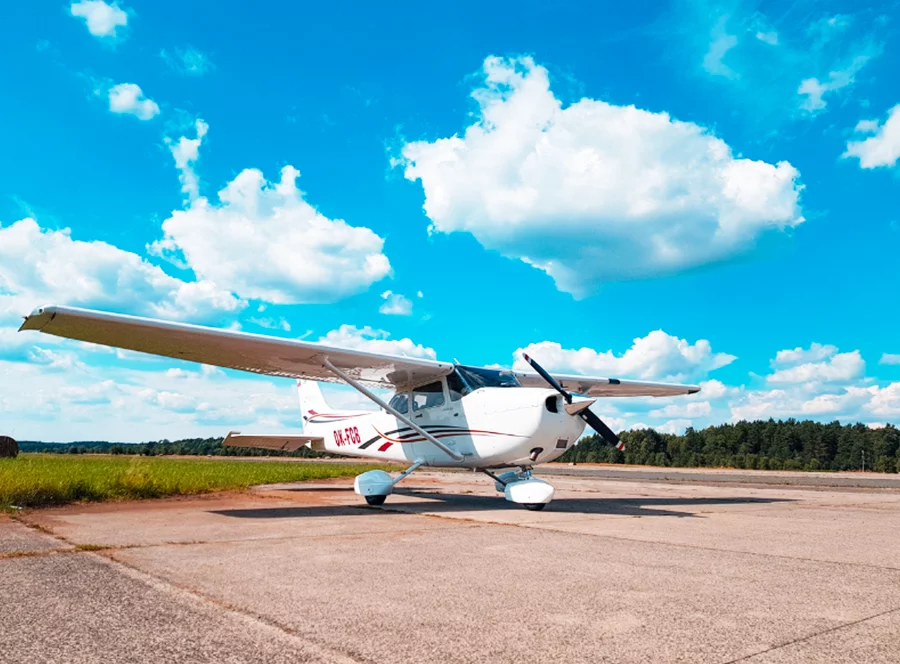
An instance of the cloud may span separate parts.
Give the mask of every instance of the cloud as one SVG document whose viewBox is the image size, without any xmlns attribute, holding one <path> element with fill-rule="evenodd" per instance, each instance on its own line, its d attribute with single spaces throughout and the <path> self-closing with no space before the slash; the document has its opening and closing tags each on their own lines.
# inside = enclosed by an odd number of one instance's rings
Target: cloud
<svg viewBox="0 0 900 664">
<path fill-rule="evenodd" d="M 138 442 L 150 440 L 221 436 L 231 429 L 251 430 L 262 433 L 301 429 L 301 418 L 291 381 L 237 374 L 227 376 L 222 372 L 206 373 L 195 365 L 151 358 L 145 367 L 135 369 L 121 364 L 97 366 L 83 363 L 65 371 L 48 371 L 46 365 L 0 361 L 0 372 L 15 389 L 0 390 L 0 411 L 9 415 L 4 421 L 4 431 L 21 439 L 60 441 L 101 439 Z"/>
<path fill-rule="evenodd" d="M 844 68 L 831 71 L 828 75 L 828 79 L 824 82 L 815 77 L 804 79 L 800 84 L 797 93 L 806 98 L 801 100 L 800 108 L 805 111 L 813 113 L 823 110 L 827 106 L 824 96 L 846 88 L 855 82 L 855 77 L 859 72 L 873 57 L 874 53 L 866 53 L 855 56 Z"/>
<path fill-rule="evenodd" d="M 573 372 L 578 374 L 650 380 L 688 380 L 704 376 L 709 372 L 729 364 L 735 360 L 735 356 L 724 353 L 714 353 L 708 341 L 702 339 L 693 344 L 668 334 L 661 330 L 656 330 L 641 338 L 634 339 L 632 346 L 621 355 L 616 355 L 611 351 L 599 352 L 590 348 L 564 349 L 559 343 L 548 341 L 531 344 L 514 352 L 514 369 L 524 371 L 532 370 L 521 355 L 527 354 L 535 358 L 545 368 L 560 372 Z"/>
<path fill-rule="evenodd" d="M 794 365 L 809 362 L 817 362 L 833 356 L 838 351 L 837 347 L 813 342 L 808 349 L 800 347 L 790 350 L 784 350 L 778 351 L 772 365 Z"/>
<path fill-rule="evenodd" d="M 900 354 L 895 354 L 883 353 L 880 359 L 879 364 L 884 365 L 900 365 Z"/>
<path fill-rule="evenodd" d="M 838 35 L 848 29 L 853 22 L 853 16 L 844 14 L 833 14 L 835 15 L 821 17 L 810 23 L 807 27 L 806 32 L 813 39 L 815 43 L 820 45 L 833 39 Z"/>
<path fill-rule="evenodd" d="M 704 398 L 711 400 L 719 399 L 727 394 L 731 390 L 720 381 L 713 379 L 701 382 L 699 385 L 701 389 L 700 394 L 702 394 Z"/>
<path fill-rule="evenodd" d="M 413 302 L 401 294 L 392 292 L 390 289 L 381 294 L 381 298 L 385 301 L 379 309 L 380 313 L 388 315 L 398 315 L 407 316 L 412 314 Z"/>
<path fill-rule="evenodd" d="M 900 416 L 900 382 L 883 385 L 873 384 L 874 379 L 865 377 L 865 364 L 859 351 L 839 353 L 834 345 L 813 344 L 808 348 L 780 351 L 772 362 L 775 371 L 766 378 L 766 382 L 777 387 L 767 390 L 733 390 L 730 406 L 732 420 L 747 420 L 777 418 L 791 418 L 872 422 Z"/>
<path fill-rule="evenodd" d="M 199 179 L 194 169 L 194 165 L 199 157 L 199 148 L 208 130 L 208 125 L 201 119 L 197 119 L 194 123 L 196 138 L 190 139 L 183 135 L 176 141 L 168 137 L 164 138 L 175 161 L 176 167 L 179 172 L 179 178 L 182 184 L 182 190 L 187 196 L 188 203 L 199 197 Z"/>
<path fill-rule="evenodd" d="M 275 329 L 288 332 L 291 330 L 291 326 L 287 320 L 283 317 L 275 318 L 261 317 L 250 317 L 248 322 L 259 326 L 266 329 Z"/>
<path fill-rule="evenodd" d="M 655 427 L 656 430 L 662 433 L 676 434 L 677 435 L 683 434 L 686 428 L 693 426 L 693 422 L 688 419 L 673 419 Z"/>
<path fill-rule="evenodd" d="M 486 248 L 517 258 L 548 273 L 560 289 L 580 297 L 593 292 L 601 282 L 648 277 L 718 261 L 749 251 L 763 232 L 800 225 L 798 171 L 786 161 L 775 164 L 734 157 L 729 146 L 698 125 L 674 120 L 667 115 L 585 98 L 565 108 L 551 91 L 547 70 L 527 58 L 508 60 L 492 57 L 484 61 L 484 84 L 472 93 L 480 111 L 463 135 L 405 144 L 400 161 L 407 179 L 420 181 L 425 192 L 425 210 L 435 233 L 470 232 Z"/>
<path fill-rule="evenodd" d="M 860 140 L 852 140 L 847 143 L 847 148 L 843 155 L 844 158 L 857 157 L 861 168 L 866 169 L 895 166 L 900 155 L 900 105 L 895 105 L 888 113 L 888 118 L 882 125 L 876 120 L 868 120 L 859 122 L 854 130 L 858 134 L 873 134 Z"/>
<path fill-rule="evenodd" d="M 670 404 L 660 409 L 656 409 L 649 412 L 650 417 L 663 418 L 692 418 L 705 417 L 710 415 L 712 411 L 711 404 L 707 401 L 691 401 L 684 403 L 676 403 Z"/>
<path fill-rule="evenodd" d="M 831 386 L 825 383 L 811 383 L 778 389 L 750 391 L 743 394 L 731 404 L 732 420 L 780 419 L 791 418 L 823 420 L 834 420 L 871 422 L 876 418 L 897 418 L 900 414 L 900 383 L 894 382 L 882 387 L 877 385 L 853 385 Z"/>
<path fill-rule="evenodd" d="M 389 333 L 383 330 L 378 330 L 368 326 L 358 328 L 352 325 L 346 324 L 320 338 L 319 342 L 325 345 L 377 353 L 417 358 L 436 359 L 436 355 L 433 349 L 415 343 L 409 338 L 394 340 L 389 339 Z"/>
<path fill-rule="evenodd" d="M 117 28 L 127 26 L 128 14 L 119 7 L 117 3 L 109 4 L 101 0 L 83 0 L 79 2 L 73 2 L 70 7 L 71 16 L 83 19 L 90 33 L 97 37 L 108 37 L 115 38 Z"/>
<path fill-rule="evenodd" d="M 773 389 L 771 390 L 762 390 L 750 391 L 742 395 L 731 403 L 731 416 L 734 421 L 751 420 L 784 419 L 794 417 L 801 417 L 804 411 L 804 404 L 812 398 L 810 396 L 793 391 L 782 389 Z M 821 411 L 816 415 L 824 415 Z"/>
<path fill-rule="evenodd" d="M 870 388 L 871 398 L 867 406 L 868 409 L 873 415 L 891 418 L 896 418 L 900 417 L 900 382 L 894 382 L 882 388 L 876 387 Z"/>
<path fill-rule="evenodd" d="M 708 50 L 703 60 L 703 68 L 710 74 L 732 79 L 738 78 L 738 74 L 730 67 L 722 62 L 728 51 L 735 47 L 738 42 L 737 36 L 726 33 L 725 26 L 728 17 L 722 17 L 713 29 Z"/>
<path fill-rule="evenodd" d="M 352 226 L 340 219 L 329 219 L 308 203 L 295 183 L 300 174 L 293 166 L 284 166 L 279 182 L 269 182 L 258 169 L 244 169 L 218 193 L 218 203 L 201 196 L 194 165 L 208 125 L 197 120 L 197 138 L 168 142 L 181 177 L 182 189 L 188 197 L 185 209 L 175 211 L 162 224 L 164 238 L 149 245 L 148 250 L 194 272 L 199 279 L 212 281 L 244 298 L 257 299 L 276 304 L 327 303 L 364 291 L 391 272 L 389 260 L 382 252 L 384 240 L 368 228 Z"/>
<path fill-rule="evenodd" d="M 858 350 L 844 353 L 836 353 L 836 347 L 828 346 L 829 352 L 822 361 L 805 362 L 796 366 L 777 370 L 765 378 L 767 382 L 773 384 L 788 384 L 810 382 L 840 382 L 852 380 L 862 376 L 865 369 L 865 363 Z M 805 351 L 812 355 L 813 350 Z"/>
<path fill-rule="evenodd" d="M 718 82 L 722 92 L 733 96 L 731 103 L 742 108 L 742 121 L 749 135 L 775 135 L 786 122 L 811 120 L 848 97 L 851 91 L 872 81 L 872 76 L 863 76 L 863 70 L 880 54 L 891 35 L 889 26 L 873 11 L 862 8 L 853 16 L 823 14 L 818 11 L 794 12 L 790 20 L 772 4 L 767 16 L 758 2 L 705 0 L 682 3 L 674 17 L 675 29 L 660 33 L 674 68 L 680 73 L 699 69 L 709 75 L 709 80 Z M 790 98 L 796 100 L 793 109 L 784 102 Z"/>
<path fill-rule="evenodd" d="M 42 229 L 34 219 L 26 218 L 5 227 L 0 226 L 0 322 L 14 320 L 42 304 L 60 304 L 97 307 L 133 313 L 167 318 L 199 320 L 215 320 L 224 313 L 235 313 L 244 306 L 243 302 L 208 281 L 186 282 L 168 275 L 136 254 L 122 250 L 105 242 L 73 240 L 69 229 L 59 230 Z"/>
<path fill-rule="evenodd" d="M 214 70 L 215 67 L 206 54 L 195 48 L 190 46 L 185 49 L 176 48 L 172 51 L 168 51 L 164 49 L 160 51 L 160 56 L 172 70 L 180 74 L 188 76 L 201 76 Z"/>
<path fill-rule="evenodd" d="M 155 101 L 144 97 L 141 87 L 133 83 L 123 83 L 112 86 L 108 91 L 109 110 L 114 113 L 132 115 L 143 121 L 149 120 L 159 114 L 160 110 Z"/>
</svg>

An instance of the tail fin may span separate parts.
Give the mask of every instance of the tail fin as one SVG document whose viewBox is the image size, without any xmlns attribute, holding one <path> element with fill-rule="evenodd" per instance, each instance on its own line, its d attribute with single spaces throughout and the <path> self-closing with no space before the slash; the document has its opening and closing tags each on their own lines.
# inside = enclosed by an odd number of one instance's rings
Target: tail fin
<svg viewBox="0 0 900 664">
<path fill-rule="evenodd" d="M 310 418 L 316 415 L 329 412 L 330 408 L 324 398 L 318 383 L 314 381 L 302 380 L 298 380 L 298 394 L 304 423 L 308 422 Z"/>
</svg>

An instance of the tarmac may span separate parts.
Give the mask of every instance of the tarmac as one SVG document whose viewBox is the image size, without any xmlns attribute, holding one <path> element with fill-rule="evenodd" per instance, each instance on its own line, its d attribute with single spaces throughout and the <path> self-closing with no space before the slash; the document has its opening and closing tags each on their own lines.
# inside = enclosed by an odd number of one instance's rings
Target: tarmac
<svg viewBox="0 0 900 664">
<path fill-rule="evenodd" d="M 530 512 L 504 501 L 484 475 L 416 471 L 381 508 L 368 507 L 351 491 L 352 480 L 259 487 L 246 492 L 128 503 L 91 504 L 22 512 L 15 518 L 0 517 L 0 662 L 626 662 L 698 662 L 768 664 L 779 662 L 900 662 L 900 489 L 841 485 L 847 475 L 833 475 L 832 485 L 774 484 L 756 479 L 722 481 L 719 471 L 658 471 L 654 476 L 597 477 L 578 466 L 579 476 L 549 475 L 558 497 L 543 512 Z"/>
</svg>

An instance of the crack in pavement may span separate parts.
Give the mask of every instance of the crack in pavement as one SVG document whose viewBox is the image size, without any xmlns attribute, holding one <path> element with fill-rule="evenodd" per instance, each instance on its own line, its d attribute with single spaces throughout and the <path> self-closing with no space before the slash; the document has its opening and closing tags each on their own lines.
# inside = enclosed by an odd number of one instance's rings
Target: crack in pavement
<svg viewBox="0 0 900 664">
<path fill-rule="evenodd" d="M 871 620 L 900 611 L 900 607 L 896 607 L 875 614 L 829 628 L 785 642 L 745 656 L 723 662 L 723 664 L 734 664 L 752 659 L 771 652 L 827 634 L 864 623 Z"/>
</svg>

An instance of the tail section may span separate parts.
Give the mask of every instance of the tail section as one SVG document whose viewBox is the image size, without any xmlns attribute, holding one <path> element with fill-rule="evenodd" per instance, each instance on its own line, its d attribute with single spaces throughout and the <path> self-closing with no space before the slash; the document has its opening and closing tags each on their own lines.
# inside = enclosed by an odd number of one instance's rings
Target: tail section
<svg viewBox="0 0 900 664">
<path fill-rule="evenodd" d="M 303 420 L 306 425 L 313 418 L 327 413 L 331 410 L 325 400 L 318 383 L 314 381 L 302 380 L 298 380 L 298 393 Z"/>
</svg>

